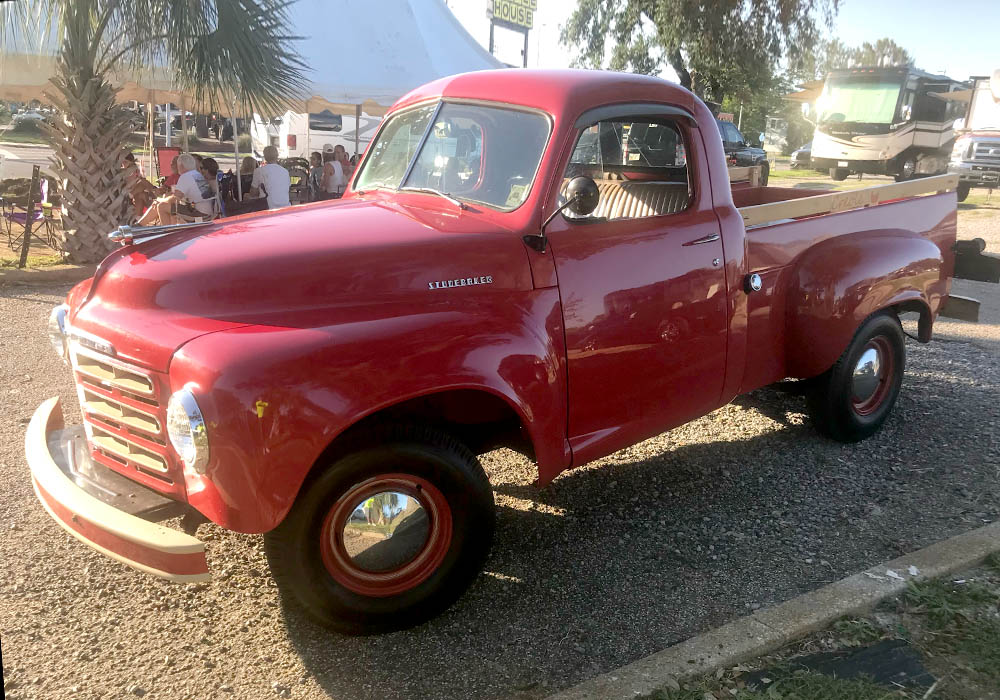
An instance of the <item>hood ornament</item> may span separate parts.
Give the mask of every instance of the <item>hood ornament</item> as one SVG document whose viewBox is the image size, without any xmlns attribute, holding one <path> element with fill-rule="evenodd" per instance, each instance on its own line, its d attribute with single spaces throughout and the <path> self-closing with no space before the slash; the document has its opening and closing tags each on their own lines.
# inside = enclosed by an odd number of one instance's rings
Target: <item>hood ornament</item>
<svg viewBox="0 0 1000 700">
<path fill-rule="evenodd" d="M 108 234 L 109 239 L 124 246 L 132 244 L 135 240 L 142 240 L 166 235 L 178 231 L 207 225 L 213 223 L 212 221 L 150 226 L 138 226 L 122 225 L 115 231 Z"/>
</svg>

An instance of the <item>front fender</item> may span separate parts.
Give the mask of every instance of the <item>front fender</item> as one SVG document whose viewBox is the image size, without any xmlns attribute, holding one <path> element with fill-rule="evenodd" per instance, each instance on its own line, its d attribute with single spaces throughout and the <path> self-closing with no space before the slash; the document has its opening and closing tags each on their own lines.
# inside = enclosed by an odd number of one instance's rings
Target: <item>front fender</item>
<svg viewBox="0 0 1000 700">
<path fill-rule="evenodd" d="M 792 280 L 787 308 L 787 338 L 788 376 L 813 377 L 825 371 L 834 364 L 847 347 L 860 324 L 874 312 L 901 304 L 920 305 L 929 322 L 935 315 L 948 289 L 948 278 L 943 275 L 943 258 L 937 245 L 915 233 L 903 230 L 857 232 L 828 239 L 805 252 L 798 262 Z"/>
<path fill-rule="evenodd" d="M 180 349 L 170 366 L 172 388 L 192 382 L 208 427 L 211 455 L 205 476 L 186 474 L 189 503 L 219 525 L 241 532 L 265 532 L 280 523 L 295 499 L 304 478 L 330 443 L 351 425 L 381 409 L 412 398 L 449 389 L 478 389 L 504 398 L 519 415 L 534 444 L 540 472 L 555 474 L 570 463 L 566 438 L 566 384 L 562 324 L 557 289 L 508 294 L 496 302 L 395 315 L 384 309 L 380 317 L 311 328 L 251 326 L 199 337 Z"/>
</svg>

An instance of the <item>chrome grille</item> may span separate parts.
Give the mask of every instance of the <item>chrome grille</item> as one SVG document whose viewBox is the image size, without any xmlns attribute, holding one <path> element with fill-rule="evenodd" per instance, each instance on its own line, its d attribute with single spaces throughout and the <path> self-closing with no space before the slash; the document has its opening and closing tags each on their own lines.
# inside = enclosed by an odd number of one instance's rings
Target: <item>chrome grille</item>
<svg viewBox="0 0 1000 700">
<path fill-rule="evenodd" d="M 972 148 L 971 160 L 984 163 L 1000 164 L 1000 141 L 975 141 Z"/>
<path fill-rule="evenodd" d="M 103 464 L 140 482 L 162 491 L 178 493 L 182 486 L 175 477 L 175 466 L 165 430 L 165 409 L 160 400 L 160 380 L 151 372 L 99 353 L 70 341 L 71 356 L 84 423 L 93 458 Z"/>
</svg>

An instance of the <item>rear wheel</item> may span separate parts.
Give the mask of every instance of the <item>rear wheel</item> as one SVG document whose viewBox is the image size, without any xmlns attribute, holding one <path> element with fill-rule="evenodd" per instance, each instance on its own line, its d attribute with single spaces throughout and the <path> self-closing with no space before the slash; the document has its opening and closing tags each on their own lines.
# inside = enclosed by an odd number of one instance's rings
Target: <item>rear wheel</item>
<svg viewBox="0 0 1000 700">
<path fill-rule="evenodd" d="M 809 406 L 814 424 L 821 433 L 841 442 L 855 442 L 866 438 L 878 431 L 889 415 L 899 395 L 905 364 L 905 346 L 904 337 L 898 318 L 892 313 L 884 312 L 869 317 L 859 329 L 851 343 L 832 368 L 815 379 L 809 397 Z"/>
<path fill-rule="evenodd" d="M 846 179 L 849 174 L 849 170 L 846 168 L 830 168 L 829 173 L 830 178 L 836 181 L 842 181 Z"/>
<path fill-rule="evenodd" d="M 371 431 L 355 441 L 315 477 L 306 482 L 292 510 L 278 527 L 265 535 L 265 546 L 272 572 L 282 592 L 301 605 L 312 618 L 329 627 L 352 635 L 384 632 L 416 625 L 444 610 L 459 597 L 479 573 L 489 551 L 494 531 L 494 505 L 491 487 L 477 459 L 465 447 L 446 434 L 429 428 L 394 426 Z"/>
<path fill-rule="evenodd" d="M 759 182 L 760 186 L 767 186 L 769 177 L 769 162 L 764 160 L 761 164 L 760 180 Z"/>
<path fill-rule="evenodd" d="M 967 198 L 970 192 L 971 188 L 969 184 L 960 183 L 957 187 L 956 193 L 957 195 L 957 200 L 960 202 L 964 202 Z"/>
<path fill-rule="evenodd" d="M 899 168 L 899 172 L 895 175 L 895 182 L 901 182 L 912 179 L 915 175 L 916 171 L 916 162 L 914 158 L 908 157 L 902 161 Z"/>
</svg>

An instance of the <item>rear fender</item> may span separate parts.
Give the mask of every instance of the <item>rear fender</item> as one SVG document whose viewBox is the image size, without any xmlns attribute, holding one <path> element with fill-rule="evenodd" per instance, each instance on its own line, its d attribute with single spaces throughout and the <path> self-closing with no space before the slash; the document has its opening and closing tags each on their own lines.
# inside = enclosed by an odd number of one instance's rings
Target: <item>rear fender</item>
<svg viewBox="0 0 1000 700">
<path fill-rule="evenodd" d="M 253 326 L 202 336 L 185 345 L 170 364 L 170 379 L 173 390 L 192 381 L 208 427 L 211 453 L 206 475 L 185 474 L 189 503 L 217 524 L 241 532 L 264 532 L 279 524 L 293 503 L 306 476 L 338 436 L 363 419 L 385 409 L 428 394 L 463 389 L 488 392 L 504 400 L 518 416 L 534 446 L 541 481 L 547 481 L 569 465 L 570 454 L 566 436 L 566 382 L 562 324 L 557 289 L 505 296 L 500 302 L 366 320 L 319 328 L 280 328 Z"/>
<path fill-rule="evenodd" d="M 872 314 L 888 307 L 921 311 L 921 340 L 930 340 L 931 323 L 948 291 L 948 278 L 941 276 L 944 262 L 938 246 L 917 234 L 904 230 L 879 230 L 855 233 L 828 239 L 806 251 L 797 263 L 787 306 L 787 340 L 788 376 L 805 378 L 819 375 L 833 365 L 847 347 L 861 323 Z"/>
</svg>

